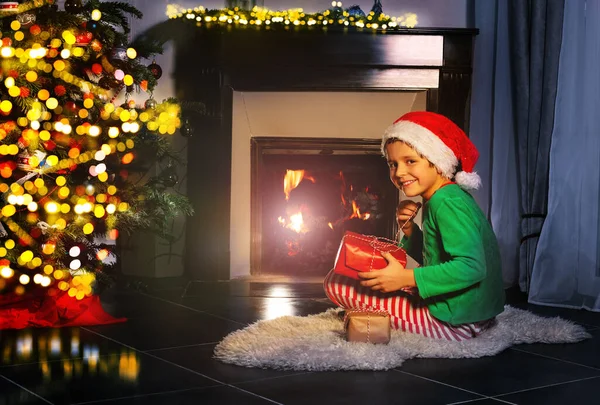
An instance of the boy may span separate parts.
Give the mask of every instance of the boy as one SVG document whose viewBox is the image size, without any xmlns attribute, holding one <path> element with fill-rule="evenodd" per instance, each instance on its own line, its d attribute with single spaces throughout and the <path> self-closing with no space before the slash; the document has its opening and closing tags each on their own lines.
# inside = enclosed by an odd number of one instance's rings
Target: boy
<svg viewBox="0 0 600 405">
<path fill-rule="evenodd" d="M 349 309 L 368 307 L 375 310 L 385 310 L 390 313 L 393 327 L 435 338 L 462 340 L 476 336 L 492 324 L 495 317 L 504 310 L 504 294 L 499 253 L 496 238 L 486 217 L 471 196 L 462 189 L 479 188 L 480 178 L 473 170 L 478 157 L 478 151 L 462 130 L 446 117 L 430 112 L 410 112 L 398 119 L 385 133 L 382 142 L 382 152 L 387 159 L 392 182 L 409 197 L 420 196 L 424 199 L 423 230 L 419 229 L 412 220 L 421 206 L 410 201 L 403 201 L 398 208 L 397 219 L 405 234 L 402 243 L 408 254 L 422 264 L 422 268 L 406 269 L 388 253 L 382 253 L 389 264 L 382 270 L 359 273 L 360 283 L 332 273 L 325 278 L 325 290 L 331 300 Z M 415 287 L 417 294 L 406 294 L 404 290 Z"/>
</svg>

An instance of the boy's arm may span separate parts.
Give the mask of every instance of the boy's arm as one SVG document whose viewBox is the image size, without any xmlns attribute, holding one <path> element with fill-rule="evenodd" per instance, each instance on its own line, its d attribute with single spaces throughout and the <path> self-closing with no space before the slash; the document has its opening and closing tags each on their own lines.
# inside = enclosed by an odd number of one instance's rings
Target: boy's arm
<svg viewBox="0 0 600 405">
<path fill-rule="evenodd" d="M 417 225 L 413 223 L 412 228 L 411 236 L 409 237 L 404 236 L 400 242 L 400 246 L 407 252 L 407 254 L 420 264 L 424 263 L 423 262 L 422 252 L 423 248 L 423 237 L 421 229 Z"/>
<path fill-rule="evenodd" d="M 447 200 L 442 203 L 435 215 L 443 247 L 449 257 L 447 261 L 443 263 L 414 269 L 414 275 L 421 297 L 426 298 L 459 290 L 469 287 L 482 280 L 486 277 L 486 268 L 485 253 L 479 230 L 479 226 L 465 207 L 459 201 Z"/>
</svg>

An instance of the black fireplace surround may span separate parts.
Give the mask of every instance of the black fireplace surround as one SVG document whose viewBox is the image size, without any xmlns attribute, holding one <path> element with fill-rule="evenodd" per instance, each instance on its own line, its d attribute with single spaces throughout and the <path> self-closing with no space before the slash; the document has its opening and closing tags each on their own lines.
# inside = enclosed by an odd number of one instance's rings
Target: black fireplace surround
<svg viewBox="0 0 600 405">
<path fill-rule="evenodd" d="M 251 203 L 247 201 L 236 201 L 231 189 L 232 108 L 234 91 L 258 92 L 299 91 L 389 92 L 408 90 L 393 80 L 399 76 L 393 73 L 404 69 L 431 69 L 433 66 L 406 66 L 394 64 L 382 49 L 407 35 L 443 36 L 443 60 L 439 70 L 439 88 L 421 89 L 427 91 L 427 109 L 448 116 L 468 133 L 474 37 L 479 33 L 476 29 L 417 28 L 385 33 L 362 32 L 353 30 L 342 31 L 306 30 L 278 30 L 236 29 L 195 27 L 187 22 L 177 19 L 166 22 L 161 31 L 175 41 L 176 56 L 174 74 L 177 98 L 183 101 L 200 101 L 206 106 L 205 114 L 190 117 L 196 131 L 188 142 L 188 172 L 187 181 L 188 195 L 196 211 L 195 215 L 187 219 L 185 265 L 189 277 L 196 280 L 228 280 L 230 276 L 230 204 Z"/>
</svg>

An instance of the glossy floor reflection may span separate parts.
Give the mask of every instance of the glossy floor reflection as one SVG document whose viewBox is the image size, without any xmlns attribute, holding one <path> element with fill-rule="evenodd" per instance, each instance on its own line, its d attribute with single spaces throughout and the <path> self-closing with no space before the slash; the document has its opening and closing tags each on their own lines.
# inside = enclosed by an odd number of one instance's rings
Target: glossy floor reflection
<svg viewBox="0 0 600 405">
<path fill-rule="evenodd" d="M 102 297 L 104 307 L 113 314 L 130 318 L 127 323 L 92 327 L 9 331 L 0 331 L 0 405 L 17 404 L 275 404 L 390 404 L 399 403 L 422 404 L 597 404 L 600 381 L 600 313 L 528 306 L 517 296 L 509 298 L 512 305 L 529 308 L 543 315 L 559 315 L 585 326 L 593 336 L 592 340 L 570 345 L 523 345 L 512 348 L 496 356 L 478 359 L 418 359 L 406 361 L 401 368 L 385 372 L 288 372 L 237 367 L 212 360 L 213 348 L 225 335 L 259 319 L 270 319 L 284 315 L 307 315 L 321 312 L 332 306 L 325 297 L 320 283 L 241 282 L 197 283 L 188 284 L 171 280 L 172 284 L 157 283 L 145 293 L 125 290 L 111 290 Z"/>
</svg>

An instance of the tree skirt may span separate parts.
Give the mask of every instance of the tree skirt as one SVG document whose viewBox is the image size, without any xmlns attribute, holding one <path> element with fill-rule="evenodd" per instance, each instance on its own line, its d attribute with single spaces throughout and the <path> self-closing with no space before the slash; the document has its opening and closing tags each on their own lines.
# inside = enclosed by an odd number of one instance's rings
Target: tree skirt
<svg viewBox="0 0 600 405">
<path fill-rule="evenodd" d="M 20 329 L 30 327 L 57 327 L 98 325 L 124 322 L 127 318 L 116 318 L 105 312 L 98 296 L 94 295 L 78 300 L 62 291 L 54 291 L 54 294 L 49 294 L 45 288 L 36 292 L 24 295 L 8 294 L 0 295 L 0 329 Z"/>
<path fill-rule="evenodd" d="M 306 317 L 288 316 L 258 322 L 228 335 L 216 347 L 214 353 L 215 358 L 224 362 L 241 366 L 287 370 L 323 371 L 328 370 L 386 370 L 400 366 L 405 360 L 413 358 L 475 358 L 494 355 L 513 345 L 525 343 L 574 343 L 590 337 L 583 327 L 558 317 L 548 318 L 535 315 L 531 312 L 506 306 L 504 312 L 497 317 L 497 324 L 476 338 L 460 342 L 433 339 L 414 334 L 393 330 L 390 343 L 386 345 L 347 342 L 344 338 L 343 325 L 338 309 L 330 309 L 323 313 Z"/>
</svg>

